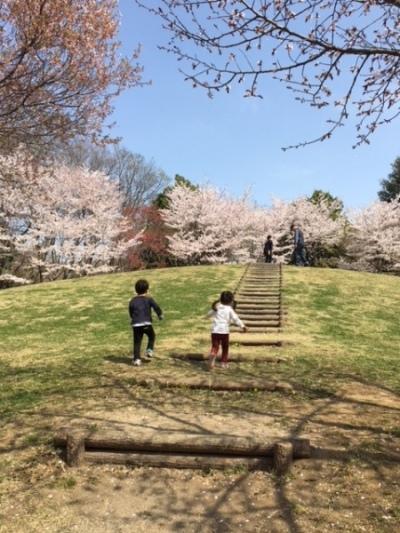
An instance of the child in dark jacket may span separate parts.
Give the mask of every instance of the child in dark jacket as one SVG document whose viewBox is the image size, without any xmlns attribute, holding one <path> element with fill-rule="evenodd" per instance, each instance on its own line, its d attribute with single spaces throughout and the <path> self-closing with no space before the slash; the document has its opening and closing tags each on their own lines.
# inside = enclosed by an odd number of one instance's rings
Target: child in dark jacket
<svg viewBox="0 0 400 533">
<path fill-rule="evenodd" d="M 133 365 L 137 366 L 141 366 L 141 345 L 144 334 L 148 339 L 146 354 L 147 358 L 152 358 L 153 354 L 155 338 L 155 333 L 152 324 L 152 315 L 151 310 L 154 309 L 160 321 L 163 318 L 162 311 L 156 302 L 147 293 L 149 289 L 149 283 L 145 279 L 141 279 L 136 282 L 135 286 L 136 296 L 132 298 L 129 304 L 129 312 L 131 319 L 131 323 L 133 330 Z"/>
</svg>

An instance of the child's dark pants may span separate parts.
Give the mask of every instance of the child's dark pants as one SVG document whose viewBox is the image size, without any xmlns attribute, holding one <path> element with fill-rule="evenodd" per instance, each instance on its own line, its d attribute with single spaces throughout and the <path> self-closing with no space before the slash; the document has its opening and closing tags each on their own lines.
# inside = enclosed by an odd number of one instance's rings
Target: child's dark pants
<svg viewBox="0 0 400 533">
<path fill-rule="evenodd" d="M 211 333 L 211 340 L 212 344 L 211 353 L 214 357 L 218 354 L 219 344 L 222 348 L 222 356 L 221 360 L 224 364 L 228 361 L 229 345 L 229 334 L 225 334 Z"/>
<path fill-rule="evenodd" d="M 155 337 L 155 333 L 152 325 L 141 326 L 133 327 L 133 339 L 134 343 L 133 352 L 133 356 L 134 360 L 140 359 L 141 346 L 142 340 L 145 334 L 148 338 L 147 350 L 153 350 L 154 348 Z"/>
</svg>

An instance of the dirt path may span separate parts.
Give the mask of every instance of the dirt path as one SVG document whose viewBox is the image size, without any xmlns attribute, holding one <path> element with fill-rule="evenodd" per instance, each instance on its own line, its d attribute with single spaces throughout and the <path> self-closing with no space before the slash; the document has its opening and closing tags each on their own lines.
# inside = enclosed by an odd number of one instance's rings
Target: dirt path
<svg viewBox="0 0 400 533">
<path fill-rule="evenodd" d="M 398 430 L 400 398 L 390 391 L 355 382 L 343 384 L 335 396 L 307 401 L 301 398 L 261 394 L 239 408 L 230 408 L 234 403 L 230 394 L 225 393 L 217 399 L 221 410 L 211 404 L 208 410 L 195 396 L 166 393 L 156 400 L 149 395 L 143 397 L 132 387 L 113 395 L 103 407 L 95 401 L 78 403 L 66 409 L 39 411 L 8 424 L 1 442 L 2 465 L 7 463 L 9 475 L 1 484 L 1 532 L 131 532 L 237 532 L 327 532 L 333 530 L 357 532 L 394 532 L 400 525 L 400 437 Z M 84 466 L 78 469 L 69 470 L 46 443 L 34 449 L 29 443 L 33 431 L 43 430 L 47 436 L 64 425 L 94 428 L 111 427 L 120 431 L 189 432 L 267 438 L 272 434 L 309 437 L 315 447 L 314 458 L 294 463 L 289 476 L 279 482 L 271 473 L 238 471 L 216 472 L 187 471 L 139 468 Z"/>
</svg>

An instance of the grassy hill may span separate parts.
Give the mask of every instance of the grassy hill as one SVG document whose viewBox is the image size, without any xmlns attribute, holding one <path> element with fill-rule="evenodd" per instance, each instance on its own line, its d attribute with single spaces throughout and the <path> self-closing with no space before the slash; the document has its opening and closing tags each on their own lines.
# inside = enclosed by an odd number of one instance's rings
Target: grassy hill
<svg viewBox="0 0 400 533">
<path fill-rule="evenodd" d="M 152 292 L 164 310 L 166 320 L 156 324 L 158 360 L 145 372 L 195 372 L 196 369 L 179 367 L 179 363 L 168 358 L 171 352 L 194 350 L 207 352 L 209 324 L 204 318 L 210 304 L 222 289 L 234 289 L 243 272 L 241 266 L 202 266 L 117 274 L 71 280 L 7 290 L 0 293 L 0 346 L 1 412 L 5 414 L 43 402 L 51 402 L 53 395 L 79 394 L 114 372 L 115 368 L 108 363 L 130 356 L 131 336 L 127 308 L 135 280 L 144 275 L 150 282 Z M 338 380 L 350 374 L 366 380 L 400 390 L 400 278 L 388 276 L 323 269 L 299 269 L 287 267 L 284 274 L 284 290 L 288 319 L 283 337 L 293 344 L 278 350 L 290 360 L 279 373 L 290 381 L 306 384 L 311 389 L 332 389 Z M 134 369 L 121 372 L 117 370 L 118 376 L 131 375 Z M 239 374 L 246 368 L 232 368 L 229 372 Z"/>
<path fill-rule="evenodd" d="M 267 519 L 273 531 L 331 531 L 333 523 L 343 531 L 392 532 L 400 528 L 399 474 L 400 434 L 398 424 L 400 381 L 400 278 L 327 269 L 284 268 L 284 301 L 289 315 L 280 339 L 288 341 L 281 347 L 244 348 L 232 342 L 231 353 L 284 356 L 285 361 L 279 364 L 266 362 L 231 364 L 227 372 L 216 368 L 214 375 L 223 380 L 278 379 L 292 383 L 296 394 L 252 390 L 245 393 L 217 393 L 213 391 L 137 386 L 135 377 L 165 377 L 176 381 L 210 374 L 204 364 L 171 358 L 172 353 L 209 351 L 209 322 L 203 317 L 222 289 L 235 289 L 245 267 L 228 265 L 179 268 L 99 276 L 0 291 L 0 509 L 0 532 L 51 531 L 131 531 L 134 508 L 136 531 L 264 531 Z M 317 451 L 314 459 L 296 463 L 287 479 L 277 481 L 272 474 L 243 472 L 203 473 L 98 467 L 67 471 L 51 445 L 55 428 L 73 423 L 95 429 L 111 423 L 131 428 L 143 427 L 158 431 L 222 432 L 238 435 L 267 435 L 270 429 L 310 438 Z M 156 358 L 139 368 L 129 366 L 132 340 L 127 308 L 135 280 L 143 276 L 150 281 L 152 293 L 165 312 L 165 321 L 155 323 L 157 335 Z M 107 513 L 98 502 L 107 502 Z"/>
</svg>

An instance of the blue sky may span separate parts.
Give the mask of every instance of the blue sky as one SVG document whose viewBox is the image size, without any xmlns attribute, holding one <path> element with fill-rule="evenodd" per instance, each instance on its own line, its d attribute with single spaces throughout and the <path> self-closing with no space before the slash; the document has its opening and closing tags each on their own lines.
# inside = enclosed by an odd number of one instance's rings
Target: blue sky
<svg viewBox="0 0 400 533">
<path fill-rule="evenodd" d="M 340 130 L 331 140 L 295 150 L 282 151 L 281 147 L 312 138 L 324 131 L 324 117 L 321 112 L 295 102 L 291 94 L 278 83 L 265 80 L 264 100 L 243 98 L 239 91 L 233 90 L 230 95 L 222 94 L 210 100 L 204 90 L 192 88 L 178 71 L 179 65 L 175 58 L 157 49 L 157 45 L 166 42 L 167 38 L 160 25 L 160 21 L 138 7 L 133 0 L 120 0 L 120 9 L 122 14 L 121 39 L 125 52 L 132 51 L 139 42 L 143 47 L 140 61 L 145 67 L 144 78 L 152 81 L 152 85 L 126 91 L 116 100 L 113 119 L 117 123 L 112 133 L 121 137 L 126 147 L 152 160 L 171 177 L 178 173 L 197 183 L 210 183 L 226 190 L 235 195 L 239 195 L 250 186 L 255 200 L 261 205 L 268 204 L 272 196 L 290 200 L 302 195 L 308 195 L 315 189 L 326 190 L 343 199 L 347 207 L 361 207 L 375 200 L 381 179 L 388 176 L 393 160 L 400 155 L 400 120 L 378 131 L 371 139 L 371 144 L 352 150 L 356 134 L 350 124 Z"/>
</svg>

